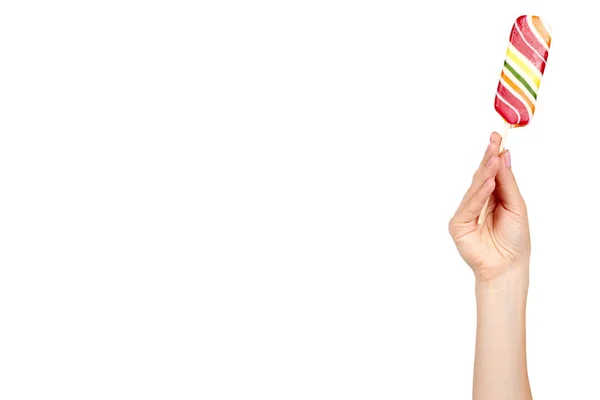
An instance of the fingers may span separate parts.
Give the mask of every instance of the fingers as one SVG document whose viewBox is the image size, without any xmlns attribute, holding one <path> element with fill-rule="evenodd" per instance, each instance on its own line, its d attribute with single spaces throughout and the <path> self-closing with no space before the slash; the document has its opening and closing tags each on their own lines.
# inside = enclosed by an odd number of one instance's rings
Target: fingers
<svg viewBox="0 0 600 400">
<path fill-rule="evenodd" d="M 498 132 L 494 132 L 491 134 L 490 141 L 490 142 L 494 142 L 501 143 L 502 141 L 502 137 Z"/>
<path fill-rule="evenodd" d="M 499 151 L 500 143 L 501 145 L 502 137 L 497 132 L 493 132 L 490 137 L 490 141 L 488 146 L 484 154 L 484 156 L 480 164 L 479 170 L 486 165 L 490 158 L 495 155 L 498 155 Z"/>
<path fill-rule="evenodd" d="M 499 170 L 497 176 L 497 190 L 496 190 L 498 201 L 502 203 L 508 210 L 517 212 L 520 211 L 525 211 L 525 203 L 520 192 L 511 167 L 511 155 L 509 151 L 504 151 L 500 157 Z"/>
<path fill-rule="evenodd" d="M 500 159 L 498 155 L 486 153 L 485 164 L 481 166 L 475 174 L 472 185 L 453 218 L 453 222 L 461 224 L 470 223 L 477 220 L 479 214 L 484 206 L 487 199 L 493 192 L 496 186 L 495 178 L 500 168 Z M 499 143 L 494 143 L 489 151 L 497 151 Z"/>
<path fill-rule="evenodd" d="M 476 221 L 487 200 L 495 190 L 496 184 L 494 177 L 489 177 L 479 189 L 464 206 L 464 207 L 458 210 L 454 218 L 455 222 L 461 224 L 470 223 Z"/>
<path fill-rule="evenodd" d="M 490 142 L 485 152 L 479 167 L 475 173 L 472 180 L 471 186 L 467 191 L 463 199 L 459 208 L 463 206 L 475 193 L 491 175 L 488 173 L 490 172 L 489 167 L 497 163 L 499 147 L 501 142 L 501 136 L 495 132 L 490 136 Z"/>
</svg>

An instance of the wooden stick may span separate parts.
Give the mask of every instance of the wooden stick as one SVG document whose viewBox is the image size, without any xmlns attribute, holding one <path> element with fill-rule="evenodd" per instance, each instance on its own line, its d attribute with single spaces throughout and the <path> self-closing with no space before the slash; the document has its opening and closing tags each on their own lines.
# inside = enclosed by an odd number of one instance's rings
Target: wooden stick
<svg viewBox="0 0 600 400">
<path fill-rule="evenodd" d="M 502 136 L 502 140 L 499 149 L 499 154 L 501 154 L 506 146 L 507 140 L 508 140 L 509 124 L 505 122 L 505 124 Z M 485 222 L 487 210 L 489 205 L 489 202 L 490 198 L 488 197 L 484 206 L 480 213 L 479 217 L 478 218 L 478 224 L 481 225 Z"/>
</svg>

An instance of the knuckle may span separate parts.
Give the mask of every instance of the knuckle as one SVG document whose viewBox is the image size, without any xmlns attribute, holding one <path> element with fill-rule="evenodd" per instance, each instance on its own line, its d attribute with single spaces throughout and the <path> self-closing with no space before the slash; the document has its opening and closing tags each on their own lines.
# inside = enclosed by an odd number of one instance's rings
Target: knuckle
<svg viewBox="0 0 600 400">
<path fill-rule="evenodd" d="M 454 217 L 449 220 L 448 227 L 449 234 L 454 238 L 456 233 L 456 222 Z"/>
</svg>

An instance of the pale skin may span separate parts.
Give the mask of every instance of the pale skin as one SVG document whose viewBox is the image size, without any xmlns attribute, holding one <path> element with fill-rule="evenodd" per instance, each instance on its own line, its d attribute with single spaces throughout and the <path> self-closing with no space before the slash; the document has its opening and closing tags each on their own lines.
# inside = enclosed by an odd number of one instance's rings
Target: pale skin
<svg viewBox="0 0 600 400">
<path fill-rule="evenodd" d="M 504 151 L 498 156 L 501 138 L 495 131 L 490 138 L 490 143 L 474 176 L 471 185 L 449 224 L 449 230 L 461 256 L 474 271 L 477 307 L 477 326 L 473 389 L 473 400 L 528 400 L 532 399 L 527 370 L 525 331 L 525 313 L 529 281 L 530 237 L 526 205 L 520 193 L 512 170 L 510 152 Z M 484 223 L 479 226 L 477 220 L 489 196 L 490 200 Z"/>
</svg>

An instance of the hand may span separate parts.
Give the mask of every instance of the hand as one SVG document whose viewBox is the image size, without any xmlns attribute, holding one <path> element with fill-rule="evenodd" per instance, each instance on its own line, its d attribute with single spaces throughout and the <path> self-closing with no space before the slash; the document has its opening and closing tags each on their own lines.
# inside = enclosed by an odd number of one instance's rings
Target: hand
<svg viewBox="0 0 600 400">
<path fill-rule="evenodd" d="M 511 168 L 510 152 L 506 151 L 498 155 L 502 137 L 494 131 L 490 138 L 490 144 L 466 194 L 449 224 L 449 231 L 462 257 L 473 270 L 478 281 L 488 281 L 498 277 L 512 267 L 521 268 L 527 277 L 530 253 L 530 239 L 526 205 L 520 193 Z M 488 196 L 490 199 L 484 223 L 479 226 L 477 220 Z"/>
</svg>

